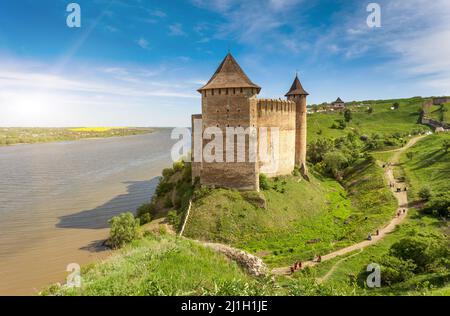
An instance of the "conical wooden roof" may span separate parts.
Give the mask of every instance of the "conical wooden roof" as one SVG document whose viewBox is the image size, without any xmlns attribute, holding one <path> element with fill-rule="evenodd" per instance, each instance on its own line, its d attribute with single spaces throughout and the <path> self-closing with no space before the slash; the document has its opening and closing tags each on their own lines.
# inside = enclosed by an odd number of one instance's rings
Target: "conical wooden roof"
<svg viewBox="0 0 450 316">
<path fill-rule="evenodd" d="M 289 91 L 285 96 L 298 95 L 308 95 L 310 94 L 306 92 L 302 86 L 302 85 L 298 77 L 298 75 L 296 75 L 296 77 Z"/>
<path fill-rule="evenodd" d="M 258 85 L 254 84 L 247 76 L 233 57 L 229 52 L 207 84 L 198 90 L 200 92 L 204 90 L 210 89 L 229 88 L 254 88 L 258 89 L 258 94 L 261 89 Z"/>
</svg>

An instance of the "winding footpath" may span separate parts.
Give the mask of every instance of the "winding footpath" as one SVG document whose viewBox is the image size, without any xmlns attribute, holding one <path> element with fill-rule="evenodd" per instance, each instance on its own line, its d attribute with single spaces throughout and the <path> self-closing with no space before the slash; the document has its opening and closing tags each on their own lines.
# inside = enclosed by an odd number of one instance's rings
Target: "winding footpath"
<svg viewBox="0 0 450 316">
<path fill-rule="evenodd" d="M 402 223 L 406 218 L 408 211 L 408 204 L 407 191 L 396 192 L 396 187 L 403 187 L 404 185 L 395 179 L 392 166 L 398 163 L 400 156 L 403 152 L 411 147 L 418 141 L 427 136 L 419 136 L 410 140 L 407 145 L 399 149 L 395 150 L 395 154 L 393 155 L 389 164 L 385 169 L 385 177 L 388 183 L 396 184 L 391 189 L 398 202 L 398 208 L 393 219 L 385 226 L 379 229 L 379 235 L 372 234 L 372 240 L 366 240 L 323 256 L 321 262 L 327 261 L 339 256 L 347 254 L 357 250 L 361 250 L 380 241 L 385 236 L 395 230 L 396 226 Z M 271 273 L 278 275 L 291 275 L 290 266 L 286 267 L 274 268 Z M 318 261 L 308 261 L 302 263 L 302 268 L 311 267 L 317 265 Z M 339 260 L 336 264 L 337 265 L 343 260 Z M 400 211 L 401 215 L 399 217 L 398 215 Z M 331 275 L 330 272 L 327 277 Z"/>
</svg>

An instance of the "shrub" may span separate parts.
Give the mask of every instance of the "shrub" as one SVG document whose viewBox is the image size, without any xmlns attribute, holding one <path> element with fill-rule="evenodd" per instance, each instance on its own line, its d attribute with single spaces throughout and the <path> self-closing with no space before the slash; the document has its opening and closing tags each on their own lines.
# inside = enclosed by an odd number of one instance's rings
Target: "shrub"
<svg viewBox="0 0 450 316">
<path fill-rule="evenodd" d="M 153 212 L 155 208 L 155 205 L 152 203 L 147 203 L 143 204 L 137 208 L 137 214 L 136 216 L 142 220 L 142 216 L 143 216 L 146 214 L 152 215 Z"/>
<path fill-rule="evenodd" d="M 200 186 L 200 187 L 195 189 L 193 196 L 193 201 L 196 201 L 201 199 L 205 197 L 210 194 L 212 190 L 209 188 L 205 186 Z"/>
<path fill-rule="evenodd" d="M 417 267 L 412 260 L 403 260 L 399 258 L 392 256 L 387 255 L 382 258 L 380 263 L 381 269 L 381 279 L 382 283 L 386 285 L 390 285 L 402 282 L 414 276 L 414 272 Z"/>
<path fill-rule="evenodd" d="M 346 109 L 344 112 L 344 117 L 346 122 L 350 122 L 352 119 L 352 113 L 350 109 Z"/>
<path fill-rule="evenodd" d="M 174 183 L 170 183 L 163 180 L 158 184 L 158 185 L 155 192 L 156 194 L 156 196 L 160 197 L 169 192 L 173 189 L 175 185 Z"/>
<path fill-rule="evenodd" d="M 111 225 L 109 241 L 113 248 L 119 248 L 137 238 L 138 236 L 139 223 L 140 223 L 139 219 L 135 219 L 132 213 L 128 212 L 114 217 L 107 222 Z"/>
<path fill-rule="evenodd" d="M 421 272 L 428 271 L 429 267 L 441 261 L 449 256 L 448 241 L 444 239 L 434 236 L 420 236 L 418 237 L 408 237 L 401 240 L 392 245 L 390 249 L 390 253 L 391 255 L 406 261 L 411 260 L 417 267 L 417 271 Z"/>
<path fill-rule="evenodd" d="M 168 179 L 175 173 L 174 169 L 170 168 L 164 168 L 162 172 L 163 178 L 167 180 Z"/>
<path fill-rule="evenodd" d="M 431 189 L 428 187 L 423 187 L 419 190 L 418 194 L 421 199 L 427 201 L 432 197 Z"/>
<path fill-rule="evenodd" d="M 182 161 L 178 161 L 173 164 L 173 169 L 175 173 L 183 170 L 184 168 L 184 162 Z"/>
<path fill-rule="evenodd" d="M 183 180 L 187 182 L 191 183 L 192 177 L 192 164 L 190 163 L 185 163 L 184 165 L 183 176 Z"/>
<path fill-rule="evenodd" d="M 426 203 L 424 208 L 423 211 L 429 214 L 434 214 L 443 217 L 450 217 L 450 192 L 446 192 L 444 193 L 440 193 L 433 197 Z"/>
<path fill-rule="evenodd" d="M 335 176 L 337 176 L 342 170 L 348 166 L 348 161 L 344 154 L 342 152 L 338 151 L 334 151 L 326 154 L 324 157 L 325 170 Z"/>
<path fill-rule="evenodd" d="M 270 188 L 269 182 L 267 176 L 264 174 L 260 174 L 259 177 L 259 186 L 261 190 L 269 190 Z"/>
<path fill-rule="evenodd" d="M 177 216 L 177 211 L 173 210 L 168 212 L 167 218 L 170 224 L 175 227 L 178 227 L 180 222 L 178 215 Z"/>
<path fill-rule="evenodd" d="M 174 206 L 172 200 L 170 196 L 167 196 L 167 197 L 164 203 L 164 207 L 166 208 L 170 208 Z"/>
<path fill-rule="evenodd" d="M 141 224 L 143 225 L 148 223 L 151 222 L 151 215 L 148 213 L 143 214 L 140 218 L 139 216 L 139 219 Z"/>
</svg>

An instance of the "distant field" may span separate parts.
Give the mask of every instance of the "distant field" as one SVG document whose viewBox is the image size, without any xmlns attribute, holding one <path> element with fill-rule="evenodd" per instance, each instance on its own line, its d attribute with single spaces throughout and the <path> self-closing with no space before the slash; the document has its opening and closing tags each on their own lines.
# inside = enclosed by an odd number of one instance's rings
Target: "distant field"
<svg viewBox="0 0 450 316">
<path fill-rule="evenodd" d="M 379 133 L 383 135 L 391 135 L 395 133 L 407 134 L 419 129 L 430 130 L 425 126 L 417 124 L 424 99 L 414 98 L 410 99 L 387 100 L 379 101 L 365 101 L 363 103 L 368 106 L 360 107 L 352 106 L 347 107 L 352 110 L 352 119 L 343 130 L 330 128 L 336 120 L 344 119 L 343 113 L 334 112 L 324 113 L 315 113 L 308 115 L 308 141 L 310 142 L 322 137 L 333 138 L 339 137 L 347 135 L 349 131 L 356 130 L 361 134 L 365 134 L 370 135 L 375 133 Z M 390 109 L 395 102 L 399 103 L 399 108 L 395 110 Z M 369 114 L 367 109 L 369 105 L 374 111 Z"/>
<path fill-rule="evenodd" d="M 127 128 L 125 127 L 84 127 L 82 128 L 71 128 L 68 130 L 75 132 L 105 132 L 113 130 L 122 130 Z"/>
<path fill-rule="evenodd" d="M 22 144 L 43 143 L 48 142 L 66 141 L 90 138 L 102 138 L 118 136 L 125 136 L 141 134 L 153 132 L 155 130 L 151 128 L 112 127 L 94 127 L 72 128 L 0 128 L 0 146 L 5 146 L 9 145 Z"/>
</svg>

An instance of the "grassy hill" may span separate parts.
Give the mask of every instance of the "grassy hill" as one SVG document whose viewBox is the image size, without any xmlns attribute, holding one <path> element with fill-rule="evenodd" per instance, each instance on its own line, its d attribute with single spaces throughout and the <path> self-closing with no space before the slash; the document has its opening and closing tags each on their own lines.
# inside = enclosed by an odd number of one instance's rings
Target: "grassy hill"
<svg viewBox="0 0 450 316">
<path fill-rule="evenodd" d="M 266 295 L 271 294 L 270 288 L 266 288 L 265 280 L 256 280 L 245 274 L 237 264 L 218 254 L 194 242 L 167 235 L 160 236 L 150 235 L 134 242 L 110 258 L 103 262 L 85 267 L 81 270 L 82 282 L 82 287 L 78 289 L 62 287 L 57 285 L 52 286 L 44 290 L 40 295 L 70 295 L 97 296 L 144 296 L 203 295 Z"/>
<path fill-rule="evenodd" d="M 354 151 L 356 156 L 338 175 L 339 182 L 325 174 L 324 160 L 310 166 L 310 183 L 295 175 L 269 179 L 267 188 L 259 193 L 191 186 L 191 172 L 188 164 L 176 163 L 172 169 L 165 169 L 153 201 L 141 209 L 138 214 L 141 218 L 164 219 L 176 229 L 180 227 L 191 197 L 194 201 L 184 235 L 190 238 L 229 244 L 260 256 L 271 267 L 287 266 L 298 260 L 303 261 L 361 241 L 392 218 L 397 208 L 397 202 L 386 183 L 380 162 L 370 157 L 387 162 L 394 151 L 372 153 Z M 84 283 L 80 290 L 54 286 L 44 291 L 44 295 L 58 294 L 69 295 L 332 295 L 450 295 L 449 270 L 445 263 L 426 271 L 419 271 L 405 281 L 373 290 L 364 287 L 364 271 L 368 264 L 381 262 L 397 242 L 409 237 L 426 238 L 430 236 L 444 242 L 450 235 L 450 225 L 438 217 L 413 209 L 404 223 L 378 243 L 359 252 L 336 258 L 296 274 L 291 278 L 277 277 L 275 282 L 250 277 L 233 262 L 195 242 L 166 235 L 159 236 L 148 233 L 146 237 L 135 241 L 108 260 L 85 268 L 82 273 Z M 417 123 L 423 98 L 366 102 L 374 109 L 369 115 L 367 108 L 351 107 L 353 119 L 345 129 L 330 128 L 336 120 L 343 119 L 343 115 L 338 113 L 316 113 L 309 116 L 309 143 L 321 138 L 346 136 L 350 131 L 357 131 L 356 135 L 380 134 L 396 138 L 408 138 L 410 134 L 430 129 Z M 410 187 L 410 198 L 417 198 L 417 189 L 424 185 L 430 186 L 434 193 L 450 191 L 449 182 L 450 161 L 442 148 L 442 142 L 450 137 L 447 133 L 426 137 L 402 155 L 395 173 L 406 177 Z M 343 150 L 353 141 L 348 140 L 340 146 L 334 145 L 332 151 Z M 363 141 L 357 136 L 354 141 L 362 151 L 367 150 Z M 394 103 L 400 104 L 397 110 L 390 110 Z"/>
<path fill-rule="evenodd" d="M 413 98 L 409 99 L 382 100 L 376 101 L 363 101 L 365 107 L 351 106 L 346 107 L 352 111 L 352 120 L 348 123 L 346 129 L 340 129 L 332 128 L 334 121 L 344 119 L 343 113 L 336 112 L 320 113 L 315 113 L 308 115 L 308 142 L 324 137 L 333 138 L 344 136 L 350 131 L 355 130 L 362 134 L 370 135 L 376 133 L 380 134 L 384 136 L 396 134 L 407 135 L 417 132 L 417 130 L 429 130 L 427 127 L 417 124 L 424 99 L 420 98 Z M 398 109 L 392 110 L 394 103 L 399 103 Z M 369 114 L 367 110 L 368 106 L 372 108 L 373 112 Z"/>
<path fill-rule="evenodd" d="M 410 209 L 410 213 L 404 224 L 377 244 L 367 248 L 360 252 L 353 253 L 322 263 L 312 271 L 314 277 L 322 278 L 328 274 L 328 278 L 324 281 L 324 285 L 331 287 L 350 282 L 350 277 L 358 277 L 370 263 L 380 263 L 389 252 L 392 245 L 405 238 L 414 237 L 436 236 L 438 240 L 450 242 L 450 224 L 438 216 L 433 216 L 418 209 Z M 433 195 L 450 192 L 450 154 L 445 152 L 442 146 L 443 142 L 450 139 L 450 134 L 433 134 L 422 139 L 400 156 L 400 163 L 394 170 L 397 176 L 402 176 L 406 178 L 409 188 L 408 199 L 413 202 L 419 200 L 417 192 L 424 186 L 430 187 Z M 359 285 L 355 290 L 366 295 L 450 295 L 450 266 L 448 265 L 432 271 L 419 273 L 402 282 L 378 289 L 365 289 L 362 278 L 358 280 Z M 395 153 L 391 151 L 377 154 L 377 158 L 387 161 Z M 407 153 L 413 153 L 412 157 Z"/>
<path fill-rule="evenodd" d="M 269 180 L 270 189 L 260 192 L 268 205 L 264 209 L 252 202 L 259 199 L 252 194 L 222 189 L 209 191 L 200 199 L 194 202 L 185 232 L 185 236 L 197 239 L 215 241 L 230 244 L 261 256 L 265 262 L 272 266 L 288 265 L 297 260 L 311 259 L 315 254 L 323 254 L 361 240 L 389 219 L 395 211 L 395 201 L 384 182 L 382 168 L 371 161 L 362 161 L 346 173 L 344 183 L 350 194 L 337 181 L 312 173 L 310 182 L 306 182 L 299 177 L 290 176 Z"/>
<path fill-rule="evenodd" d="M 435 193 L 450 191 L 450 154 L 445 151 L 442 146 L 445 140 L 450 141 L 450 134 L 446 133 L 440 134 L 433 134 L 421 140 L 407 151 L 401 155 L 400 162 L 400 169 L 399 174 L 406 176 L 410 190 L 409 198 L 414 200 L 418 198 L 417 194 L 420 189 L 424 187 L 428 187 Z"/>
<path fill-rule="evenodd" d="M 387 254 L 392 245 L 403 238 L 411 236 L 417 236 L 430 234 L 434 234 L 443 238 L 448 238 L 448 232 L 446 232 L 446 225 L 438 219 L 420 214 L 417 210 L 410 210 L 410 214 L 405 223 L 398 227 L 397 230 L 385 237 L 382 241 L 359 252 L 359 251 L 321 263 L 310 272 L 316 278 L 322 278 L 332 271 L 323 284 L 329 287 L 339 287 L 340 285 L 349 283 L 356 279 L 358 284 L 355 294 L 368 295 L 449 295 L 450 285 L 450 272 L 444 269 L 439 272 L 419 274 L 403 282 L 389 286 L 384 286 L 378 289 L 369 289 L 364 286 L 364 282 L 365 278 L 360 275 L 366 276 L 365 270 L 368 265 L 372 263 L 380 263 L 383 256 Z M 298 274 L 295 278 L 302 278 L 302 274 Z M 383 278 L 383 272 L 380 277 Z"/>
</svg>

